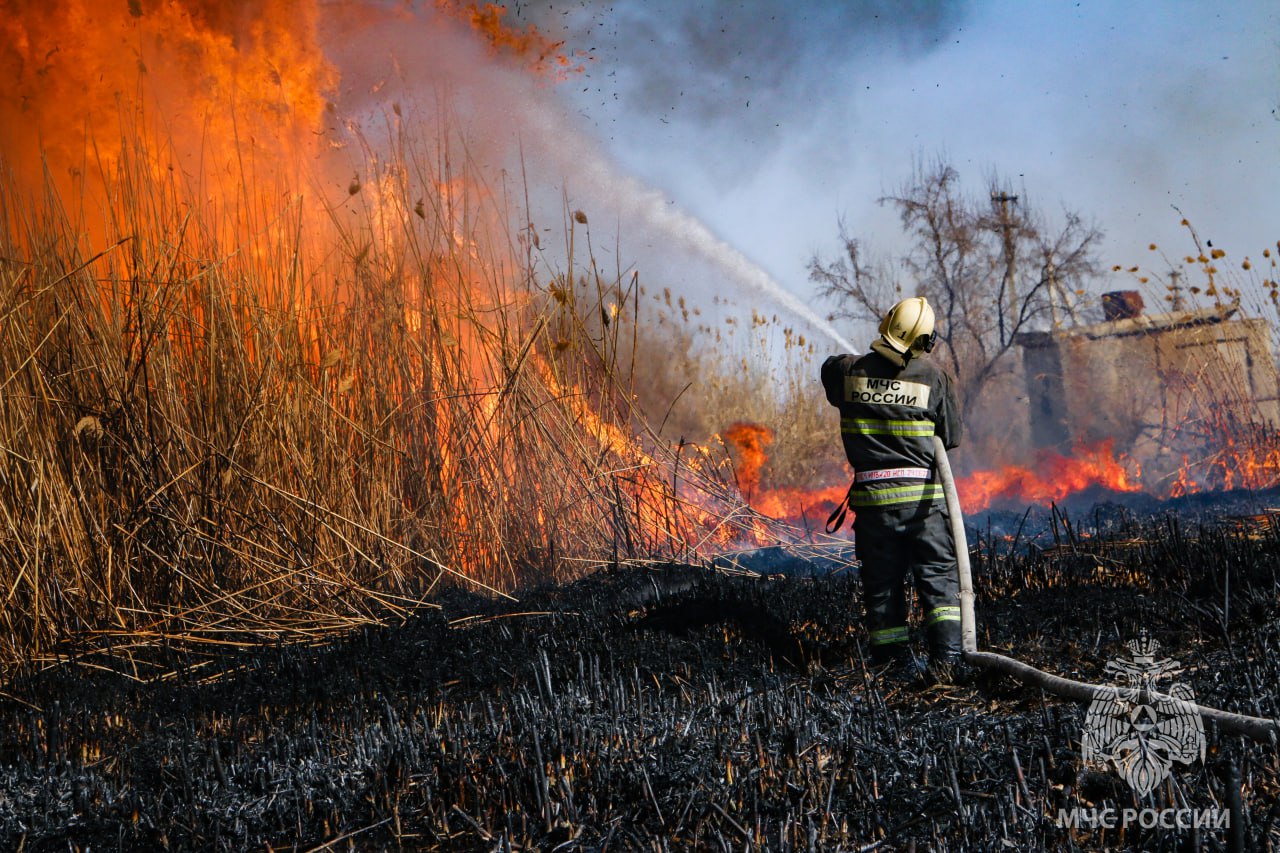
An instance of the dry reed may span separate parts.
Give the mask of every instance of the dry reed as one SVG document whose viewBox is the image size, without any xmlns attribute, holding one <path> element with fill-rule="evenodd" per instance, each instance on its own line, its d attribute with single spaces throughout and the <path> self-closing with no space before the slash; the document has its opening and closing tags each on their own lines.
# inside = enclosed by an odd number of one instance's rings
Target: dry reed
<svg viewBox="0 0 1280 853">
<path fill-rule="evenodd" d="M 0 662 L 49 655 L 71 638 L 101 646 L 129 637 L 175 643 L 296 639 L 404 616 L 448 583 L 502 595 L 530 581 L 564 579 L 588 565 L 634 558 L 690 557 L 708 544 L 732 538 L 742 506 L 712 461 L 649 435 L 635 408 L 628 363 L 636 357 L 637 277 L 604 277 L 590 252 L 586 214 L 566 216 L 567 271 L 540 281 L 534 240 L 512 239 L 512 207 L 455 143 L 427 152 L 401 141 L 385 159 L 371 157 L 343 200 L 317 211 L 303 195 L 272 195 L 243 175 L 219 207 L 204 203 L 140 143 L 104 174 L 106 224 L 86 230 L 83 211 L 64 209 L 51 189 L 41 200 L 20 202 L 13 191 L 0 197 L 0 578 L 4 599 Z"/>
</svg>

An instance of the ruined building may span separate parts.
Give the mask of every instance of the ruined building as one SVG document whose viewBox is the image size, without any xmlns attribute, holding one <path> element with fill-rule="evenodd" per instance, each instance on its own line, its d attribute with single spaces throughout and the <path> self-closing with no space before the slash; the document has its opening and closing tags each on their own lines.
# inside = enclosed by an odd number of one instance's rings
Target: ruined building
<svg viewBox="0 0 1280 853">
<path fill-rule="evenodd" d="M 1030 438 L 1033 446 L 1067 448 L 1108 438 L 1146 465 L 1191 449 L 1213 431 L 1280 427 L 1280 392 L 1269 324 L 1265 320 L 1242 318 L 1237 305 L 1145 315 L 1140 294 L 1130 291 L 1104 295 L 1104 322 L 1019 336 L 1030 408 Z"/>
</svg>

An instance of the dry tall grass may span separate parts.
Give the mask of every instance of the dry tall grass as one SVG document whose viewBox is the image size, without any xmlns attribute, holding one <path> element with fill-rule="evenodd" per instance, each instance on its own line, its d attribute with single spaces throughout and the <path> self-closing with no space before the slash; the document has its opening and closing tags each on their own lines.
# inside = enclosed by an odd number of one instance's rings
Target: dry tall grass
<svg viewBox="0 0 1280 853">
<path fill-rule="evenodd" d="M 1203 341 L 1181 340 L 1176 351 L 1157 355 L 1151 371 L 1160 379 L 1152 388 L 1136 389 L 1131 404 L 1147 399 L 1147 411 L 1159 413 L 1158 421 L 1143 423 L 1135 416 L 1135 427 L 1160 450 L 1144 467 L 1149 489 L 1177 496 L 1191 491 L 1268 488 L 1280 484 L 1280 409 L 1276 396 L 1276 323 L 1280 313 L 1280 285 L 1275 250 L 1264 247 L 1260 260 L 1231 258 L 1226 251 L 1203 242 L 1189 220 L 1183 219 L 1193 253 L 1172 257 L 1153 242 L 1147 249 L 1161 263 L 1121 267 L 1141 289 L 1154 310 L 1214 310 L 1237 325 L 1211 347 L 1204 345 L 1216 338 L 1208 332 Z"/>
<path fill-rule="evenodd" d="M 849 475 L 839 435 L 838 412 L 827 403 L 818 373 L 821 362 L 829 352 L 762 306 L 748 311 L 735 305 L 717 320 L 665 290 L 643 294 L 651 307 L 649 321 L 651 340 L 640 344 L 650 348 L 660 341 L 663 352 L 662 369 L 645 371 L 634 379 L 646 387 L 639 399 L 648 422 L 660 426 L 666 436 L 709 446 L 722 446 L 726 429 L 737 423 L 759 424 L 773 434 L 760 484 L 763 488 L 816 489 L 847 483 Z"/>
<path fill-rule="evenodd" d="M 645 440 L 630 384 L 633 324 L 609 321 L 636 308 L 636 278 L 608 278 L 573 257 L 585 214 L 566 219 L 568 272 L 541 282 L 537 248 L 505 228 L 513 207 L 457 149 L 425 153 L 404 146 L 366 168 L 319 226 L 303 198 L 264 192 L 247 178 L 220 210 L 204 204 L 140 145 L 106 176 L 106 232 L 94 241 L 53 195 L 29 202 L 0 192 L 0 593 L 4 595 L 0 662 L 46 655 L 70 638 L 118 648 L 159 641 L 188 644 L 304 639 L 408 613 L 445 582 L 503 593 L 533 579 L 560 579 L 587 565 L 632 557 L 686 557 L 728 537 L 741 505 L 707 459 L 678 459 L 661 441 Z"/>
</svg>

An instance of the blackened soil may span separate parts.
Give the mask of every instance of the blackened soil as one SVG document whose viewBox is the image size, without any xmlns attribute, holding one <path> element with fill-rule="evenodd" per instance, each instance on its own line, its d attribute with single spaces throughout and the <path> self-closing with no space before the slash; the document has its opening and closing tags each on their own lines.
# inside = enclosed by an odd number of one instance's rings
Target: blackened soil
<svg viewBox="0 0 1280 853">
<path fill-rule="evenodd" d="M 569 587 L 530 591 L 513 604 L 458 593 L 400 625 L 363 630 L 320 646 L 114 649 L 11 675 L 0 697 L 0 848 L 32 850 L 449 849 L 1144 850 L 1229 849 L 1226 828 L 1064 828 L 1058 814 L 1078 808 L 1227 808 L 1231 773 L 1241 777 L 1241 809 L 1232 815 L 1249 850 L 1280 846 L 1280 762 L 1274 747 L 1208 731 L 1205 760 L 1173 767 L 1167 781 L 1142 803 L 1113 771 L 1081 765 L 1084 707 L 984 674 L 965 686 L 930 686 L 874 676 L 865 665 L 857 577 L 797 580 L 726 577 L 694 566 L 604 571 Z M 1277 716 L 1280 538 L 1268 519 L 1185 528 L 1167 519 L 1091 537 L 1064 534 L 1048 550 L 975 551 L 981 648 L 1005 652 L 1055 673 L 1092 681 L 1145 628 L 1184 669 L 1177 677 L 1205 704 L 1256 715 Z"/>
</svg>

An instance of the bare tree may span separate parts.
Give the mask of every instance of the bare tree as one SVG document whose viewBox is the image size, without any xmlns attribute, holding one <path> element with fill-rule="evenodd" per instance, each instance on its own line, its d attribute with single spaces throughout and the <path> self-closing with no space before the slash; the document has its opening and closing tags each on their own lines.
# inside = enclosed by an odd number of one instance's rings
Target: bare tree
<svg viewBox="0 0 1280 853">
<path fill-rule="evenodd" d="M 938 313 L 938 354 L 953 373 L 966 415 L 988 382 L 1008 368 L 1006 356 L 1019 332 L 1048 327 L 1074 312 L 1074 296 L 1099 269 L 1094 253 L 1102 233 L 1076 213 L 1065 211 L 1063 225 L 1053 228 L 997 175 L 988 177 L 989 198 L 975 199 L 962 194 L 958 171 L 941 160 L 927 167 L 918 163 L 910 180 L 895 194 L 880 198 L 878 203 L 895 207 L 911 244 L 899 259 L 871 262 L 860 241 L 839 224 L 844 254 L 829 263 L 815 255 L 809 263 L 810 278 L 839 305 L 836 316 L 877 322 L 894 302 L 906 295 L 925 295 Z"/>
</svg>

